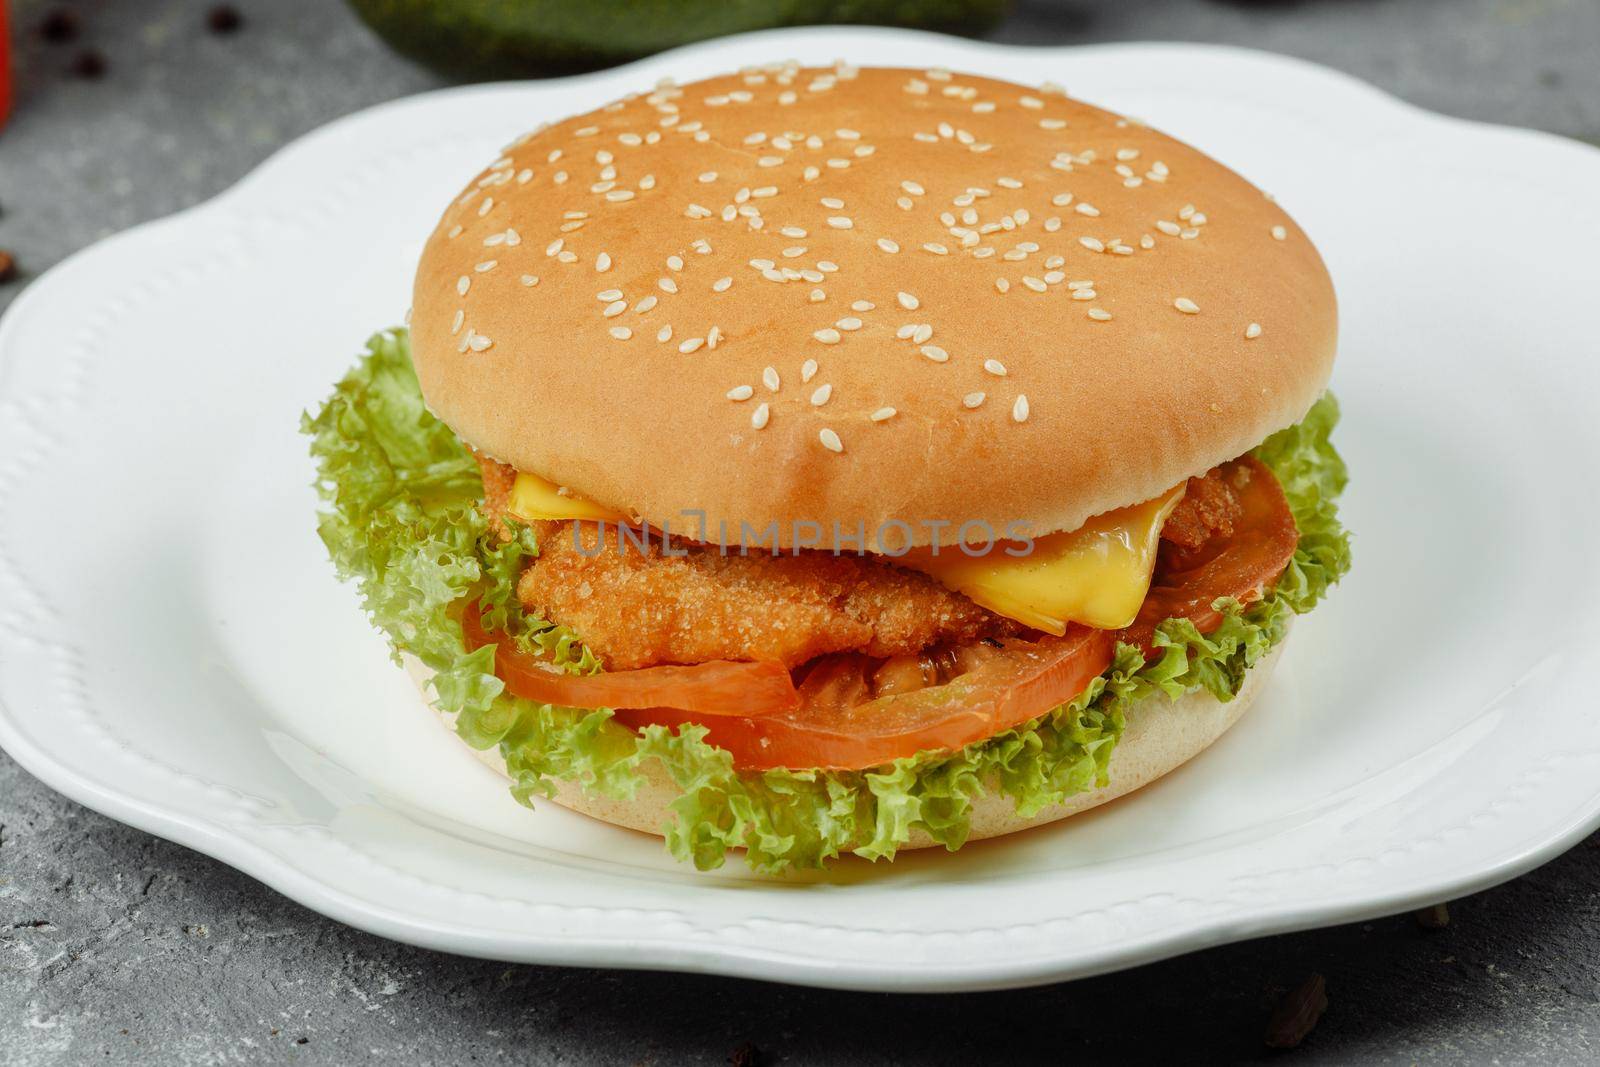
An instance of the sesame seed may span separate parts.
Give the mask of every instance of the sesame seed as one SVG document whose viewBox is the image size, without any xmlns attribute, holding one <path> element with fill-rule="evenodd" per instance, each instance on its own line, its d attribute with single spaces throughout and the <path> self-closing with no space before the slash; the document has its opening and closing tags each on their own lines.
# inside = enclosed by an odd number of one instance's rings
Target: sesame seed
<svg viewBox="0 0 1600 1067">
<path fill-rule="evenodd" d="M 683 354 L 691 354 L 700 349 L 704 344 L 706 340 L 702 337 L 692 337 L 682 341 L 678 347 L 679 352 Z"/>
<path fill-rule="evenodd" d="M 612 288 L 600 292 L 596 294 L 597 299 L 603 302 L 611 302 L 622 298 L 624 294 L 620 289 Z"/>
<path fill-rule="evenodd" d="M 1095 238 L 1087 236 L 1083 236 L 1078 239 L 1082 246 L 1094 252 L 1104 252 L 1106 247 L 1102 242 Z"/>
<path fill-rule="evenodd" d="M 824 447 L 835 453 L 840 453 L 844 450 L 842 443 L 837 433 L 830 428 L 823 428 L 819 434 L 819 439 Z"/>
<path fill-rule="evenodd" d="M 837 264 L 831 261 L 825 260 L 820 260 L 817 264 L 818 270 L 828 273 L 838 272 L 839 268 Z"/>
<path fill-rule="evenodd" d="M 520 277 L 521 284 L 526 287 L 532 287 L 537 286 L 540 280 L 538 276 L 529 274 L 525 274 Z"/>
<path fill-rule="evenodd" d="M 495 268 L 498 264 L 498 260 L 489 260 L 478 263 L 474 268 L 476 272 L 481 273 L 487 272 Z"/>
<path fill-rule="evenodd" d="M 660 277 L 657 284 L 662 291 L 670 294 L 674 294 L 678 292 L 678 287 L 676 281 L 668 277 Z"/>
<path fill-rule="evenodd" d="M 894 241 L 888 238 L 878 238 L 876 242 L 878 247 L 883 251 L 887 253 L 898 253 L 901 247 Z"/>
<path fill-rule="evenodd" d="M 617 299 L 607 304 L 602 313 L 604 317 L 613 317 L 622 313 L 627 308 L 627 304 L 625 300 Z"/>
<path fill-rule="evenodd" d="M 801 373 L 802 384 L 809 383 L 818 371 L 818 362 L 814 359 L 808 359 L 802 364 Z"/>
<path fill-rule="evenodd" d="M 965 395 L 962 400 L 963 406 L 969 409 L 975 409 L 982 405 L 987 395 L 981 391 L 975 391 Z"/>
<path fill-rule="evenodd" d="M 634 198 L 636 194 L 631 190 L 619 189 L 609 191 L 604 194 L 607 201 L 614 202 L 622 202 L 630 200 Z"/>
<path fill-rule="evenodd" d="M 1087 312 L 1087 316 L 1091 319 L 1097 321 L 1109 321 L 1112 317 L 1110 313 L 1100 308 L 1090 308 Z"/>
<path fill-rule="evenodd" d="M 572 263 L 577 261 L 577 254 L 569 250 L 563 250 L 556 257 L 559 262 L 566 263 Z"/>
<path fill-rule="evenodd" d="M 846 216 L 831 216 L 826 220 L 829 226 L 836 229 L 849 229 L 853 228 L 853 220 Z"/>
<path fill-rule="evenodd" d="M 674 271 L 681 271 L 684 266 L 684 261 L 680 256 L 672 255 L 666 261 L 667 266 Z"/>
<path fill-rule="evenodd" d="M 488 337 L 481 335 L 471 335 L 468 340 L 468 345 L 474 352 L 481 352 L 486 350 L 491 347 L 493 342 Z"/>
<path fill-rule="evenodd" d="M 1247 326 L 1244 336 L 1248 339 L 1255 339 L 1261 335 L 1262 329 L 1259 323 L 1252 322 Z"/>
<path fill-rule="evenodd" d="M 1005 376 L 1007 372 L 1005 367 L 1000 361 L 991 358 L 985 360 L 983 366 L 988 373 L 1001 377 Z"/>
<path fill-rule="evenodd" d="M 617 326 L 610 329 L 610 333 L 613 338 L 620 340 L 629 340 L 632 336 L 632 331 L 629 327 L 623 326 Z"/>
<path fill-rule="evenodd" d="M 1047 286 L 1045 282 L 1037 277 L 1029 276 L 1024 276 L 1022 279 L 1023 284 L 1032 291 L 1041 293 L 1046 291 Z"/>
<path fill-rule="evenodd" d="M 602 273 L 608 271 L 612 265 L 612 260 L 608 253 L 602 252 L 598 254 L 595 263 L 595 270 Z"/>
<path fill-rule="evenodd" d="M 835 344 L 840 341 L 841 336 L 838 330 L 831 328 L 818 329 L 813 333 L 813 337 L 818 341 L 825 344 Z"/>
<path fill-rule="evenodd" d="M 468 293 L 471 283 L 471 279 L 468 275 L 463 275 L 458 279 L 456 287 L 459 296 L 464 296 Z"/>
<path fill-rule="evenodd" d="M 825 383 L 814 390 L 810 398 L 810 403 L 814 406 L 822 406 L 826 404 L 831 397 L 832 387 L 831 383 Z"/>
<path fill-rule="evenodd" d="M 1012 409 L 1012 416 L 1015 422 L 1022 423 L 1028 420 L 1030 411 L 1028 399 L 1025 394 L 1019 394 L 1014 403 Z"/>
<path fill-rule="evenodd" d="M 1159 220 L 1155 223 L 1157 229 L 1170 236 L 1178 236 L 1181 232 L 1182 228 L 1172 221 L 1163 219 Z"/>
<path fill-rule="evenodd" d="M 653 293 L 642 298 L 636 302 L 633 309 L 636 313 L 643 314 L 653 309 L 658 304 L 658 299 Z"/>
<path fill-rule="evenodd" d="M 459 332 L 464 322 L 464 311 L 458 309 L 453 317 L 451 329 L 451 335 L 453 336 Z"/>
<path fill-rule="evenodd" d="M 930 242 L 923 245 L 923 249 L 937 255 L 944 255 L 948 254 L 948 249 L 944 244 Z"/>
<path fill-rule="evenodd" d="M 719 293 L 724 292 L 731 287 L 733 280 L 730 276 L 725 276 L 712 284 L 712 290 Z"/>
<path fill-rule="evenodd" d="M 1185 314 L 1197 314 L 1200 309 L 1193 301 L 1186 297 L 1179 297 L 1174 302 L 1174 307 L 1181 312 Z"/>
<path fill-rule="evenodd" d="M 920 196 L 925 195 L 925 190 L 923 186 L 915 181 L 905 180 L 900 183 L 900 187 L 906 192 L 914 196 Z"/>
<path fill-rule="evenodd" d="M 714 171 L 708 171 L 700 174 L 698 177 L 699 182 L 708 184 L 716 181 L 718 174 Z"/>
<path fill-rule="evenodd" d="M 949 357 L 948 353 L 942 348 L 936 345 L 926 344 L 919 348 L 920 353 L 934 362 L 943 363 L 948 361 Z"/>
<path fill-rule="evenodd" d="M 931 337 L 933 333 L 933 328 L 928 324 L 915 324 L 911 337 L 912 341 L 919 345 L 926 343 Z"/>
<path fill-rule="evenodd" d="M 1078 213 L 1091 217 L 1098 217 L 1100 213 L 1099 209 L 1088 203 L 1083 201 L 1078 201 L 1074 206 L 1074 210 Z"/>
<path fill-rule="evenodd" d="M 915 310 L 919 308 L 921 302 L 913 295 L 904 291 L 897 292 L 897 299 L 901 307 L 907 310 Z"/>
<path fill-rule="evenodd" d="M 1287 233 L 1286 229 L 1281 225 L 1276 225 L 1271 228 L 1271 235 L 1275 240 L 1282 241 L 1286 239 Z"/>
<path fill-rule="evenodd" d="M 728 399 L 737 402 L 748 400 L 753 396 L 753 388 L 748 384 L 736 386 L 725 394 Z"/>
<path fill-rule="evenodd" d="M 547 245 L 545 251 L 546 256 L 553 257 L 560 253 L 564 244 L 564 238 L 557 238 Z"/>
<path fill-rule="evenodd" d="M 851 305 L 852 310 L 859 312 L 867 312 L 875 309 L 876 305 L 873 302 L 865 300 L 856 300 Z"/>
<path fill-rule="evenodd" d="M 995 286 L 998 291 L 1002 293 L 1008 292 L 1011 284 L 1008 279 L 1001 277 L 995 279 Z"/>
<path fill-rule="evenodd" d="M 657 342 L 664 343 L 670 340 L 672 336 L 672 328 L 670 324 L 662 326 L 657 334 Z"/>
<path fill-rule="evenodd" d="M 761 402 L 752 413 L 751 420 L 751 424 L 754 429 L 759 430 L 763 429 L 768 424 L 770 412 L 769 405 L 765 402 Z"/>
<path fill-rule="evenodd" d="M 829 197 L 824 197 L 819 200 L 820 205 L 833 210 L 839 210 L 844 208 L 845 202 L 841 199 Z"/>
<path fill-rule="evenodd" d="M 762 380 L 765 387 L 770 391 L 777 392 L 780 387 L 780 377 L 776 369 L 771 366 L 767 366 L 762 373 Z"/>
<path fill-rule="evenodd" d="M 839 330 L 852 331 L 860 329 L 864 323 L 860 318 L 852 316 L 840 319 L 835 324 Z"/>
<path fill-rule="evenodd" d="M 818 287 L 810 291 L 809 298 L 810 302 L 815 303 L 819 303 L 825 301 L 826 297 L 826 292 Z"/>
<path fill-rule="evenodd" d="M 1039 124 L 1040 128 L 1053 131 L 1064 129 L 1067 124 L 1064 120 L 1047 118 L 1040 120 Z"/>
<path fill-rule="evenodd" d="M 786 258 L 797 258 L 804 255 L 808 250 L 806 246 L 791 246 L 783 249 L 781 255 Z"/>
</svg>

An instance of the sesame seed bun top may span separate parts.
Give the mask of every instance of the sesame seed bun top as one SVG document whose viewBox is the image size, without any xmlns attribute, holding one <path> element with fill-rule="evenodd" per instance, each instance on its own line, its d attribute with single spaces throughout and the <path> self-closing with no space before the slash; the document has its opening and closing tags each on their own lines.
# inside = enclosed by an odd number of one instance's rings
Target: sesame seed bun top
<svg viewBox="0 0 1600 1067">
<path fill-rule="evenodd" d="M 1302 231 L 1263 193 L 1199 151 L 1129 120 L 1045 89 L 938 71 L 774 66 L 635 96 L 522 137 L 447 209 L 425 249 L 415 282 L 413 355 L 428 405 L 473 447 L 597 501 L 694 535 L 683 510 L 702 510 L 710 527 L 779 524 L 781 541 L 792 543 L 795 521 L 842 526 L 849 547 L 860 523 L 871 539 L 891 519 L 909 524 L 913 543 L 930 540 L 929 520 L 1028 523 L 1032 534 L 1076 527 L 1092 515 L 1150 498 L 1297 421 L 1326 386 L 1337 336 L 1334 292 L 1321 259 Z M 891 546 L 909 540 L 899 528 L 882 535 Z"/>
</svg>

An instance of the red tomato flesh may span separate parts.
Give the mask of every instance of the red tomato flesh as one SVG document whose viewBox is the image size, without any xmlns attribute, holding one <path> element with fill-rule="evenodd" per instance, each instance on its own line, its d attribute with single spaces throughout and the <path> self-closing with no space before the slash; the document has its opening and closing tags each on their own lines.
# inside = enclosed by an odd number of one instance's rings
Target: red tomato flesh
<svg viewBox="0 0 1600 1067">
<path fill-rule="evenodd" d="M 1079 694 L 1111 662 L 1111 633 L 1073 626 L 1064 637 L 1045 636 L 1036 641 L 1015 640 L 973 647 L 970 669 L 942 685 L 873 698 L 867 681 L 878 661 L 854 654 L 824 657 L 813 665 L 801 685 L 802 703 L 796 710 L 773 715 L 708 719 L 670 708 L 618 711 L 619 720 L 637 729 L 654 722 L 674 726 L 695 723 L 708 727 L 708 741 L 730 752 L 738 769 L 806 768 L 855 769 L 877 766 L 920 751 L 955 749 L 1024 723 Z"/>
<path fill-rule="evenodd" d="M 510 640 L 490 635 L 483 627 L 478 606 L 474 601 L 464 611 L 463 627 L 469 649 L 495 642 L 495 673 L 513 694 L 540 702 L 580 708 L 649 708 L 666 703 L 701 716 L 750 716 L 792 711 L 799 707 L 799 696 L 788 671 L 780 663 L 717 661 L 685 666 L 662 666 L 589 675 L 559 674 L 549 668 L 541 658 L 518 649 Z"/>
<path fill-rule="evenodd" d="M 1250 456 L 1225 464 L 1222 469 L 1242 505 L 1242 513 L 1229 537 L 1214 537 L 1194 553 L 1166 553 L 1158 563 L 1153 581 L 1134 623 L 1121 632 L 1121 640 L 1147 649 L 1157 625 L 1169 618 L 1189 618 L 1203 634 L 1211 632 L 1221 623 L 1221 615 L 1211 606 L 1218 598 L 1231 597 L 1245 603 L 1256 600 L 1281 575 L 1296 551 L 1299 533 L 1281 486 L 1270 468 Z"/>
</svg>

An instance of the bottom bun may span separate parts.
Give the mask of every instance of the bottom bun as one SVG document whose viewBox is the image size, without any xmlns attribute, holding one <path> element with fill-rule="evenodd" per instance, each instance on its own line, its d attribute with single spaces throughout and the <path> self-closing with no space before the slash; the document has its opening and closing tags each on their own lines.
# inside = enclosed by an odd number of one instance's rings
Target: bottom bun
<svg viewBox="0 0 1600 1067">
<path fill-rule="evenodd" d="M 1156 692 L 1127 707 L 1125 730 L 1111 757 L 1107 785 L 1078 794 L 1026 818 L 1018 814 L 1012 799 L 992 788 L 972 802 L 969 841 L 995 837 L 1060 820 L 1125 795 L 1171 772 L 1212 744 L 1242 716 L 1267 682 L 1283 649 L 1282 641 L 1246 673 L 1240 691 L 1226 704 L 1201 689 L 1174 700 Z M 672 817 L 669 805 L 681 794 L 660 762 L 651 760 L 639 768 L 643 780 L 631 798 L 615 798 L 587 792 L 576 782 L 556 782 L 554 801 L 566 807 L 612 824 L 659 836 Z M 510 780 L 498 748 L 473 750 L 480 760 Z M 407 654 L 405 666 L 427 696 L 431 672 Z M 904 849 L 922 848 L 940 844 L 914 829 Z M 453 715 L 439 713 L 453 734 Z"/>
</svg>

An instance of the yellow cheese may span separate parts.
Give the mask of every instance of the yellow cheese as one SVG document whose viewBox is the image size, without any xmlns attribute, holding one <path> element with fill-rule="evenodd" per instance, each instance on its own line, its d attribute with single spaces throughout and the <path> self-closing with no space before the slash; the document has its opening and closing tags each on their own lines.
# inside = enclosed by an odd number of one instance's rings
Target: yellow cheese
<svg viewBox="0 0 1600 1067">
<path fill-rule="evenodd" d="M 1161 529 L 1185 491 L 1182 484 L 1161 497 L 1095 517 L 1078 530 L 1035 538 L 1027 555 L 1007 555 L 1007 548 L 1020 553 L 1027 544 L 998 542 L 985 555 L 969 556 L 957 546 L 942 546 L 936 556 L 928 549 L 913 550 L 895 562 L 925 572 L 989 610 L 1059 636 L 1072 621 L 1101 629 L 1117 629 L 1132 623 L 1148 591 L 1156 560 Z"/>
<path fill-rule="evenodd" d="M 526 521 L 578 519 L 622 521 L 622 516 L 606 508 L 577 496 L 566 493 L 555 484 L 530 473 L 519 471 L 510 494 L 507 507 L 511 514 Z"/>
</svg>

